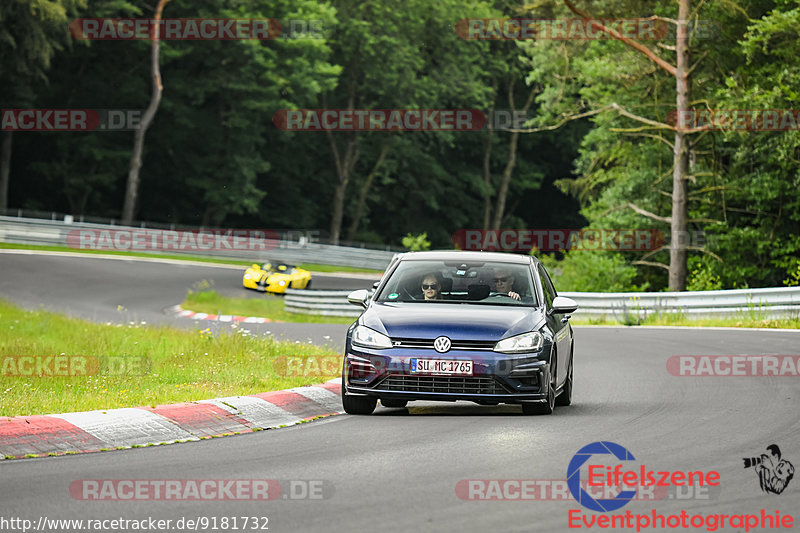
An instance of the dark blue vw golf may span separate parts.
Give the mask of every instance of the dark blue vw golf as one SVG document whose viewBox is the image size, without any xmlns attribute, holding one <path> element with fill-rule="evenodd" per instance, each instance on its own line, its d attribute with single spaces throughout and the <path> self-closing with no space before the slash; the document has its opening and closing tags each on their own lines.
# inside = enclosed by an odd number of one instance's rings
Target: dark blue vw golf
<svg viewBox="0 0 800 533">
<path fill-rule="evenodd" d="M 463 400 L 489 405 L 504 403 L 521 404 L 524 414 L 551 414 L 555 405 L 570 405 L 573 386 L 573 332 L 568 320 L 577 307 L 575 300 L 558 296 L 543 265 L 534 257 L 501 253 L 446 251 L 442 252 L 411 252 L 396 256 L 371 297 L 367 290 L 356 290 L 347 297 L 350 302 L 366 308 L 358 320 L 348 329 L 342 377 L 342 398 L 344 409 L 349 414 L 371 414 L 379 399 L 385 407 L 404 407 L 412 400 L 454 401 Z"/>
</svg>

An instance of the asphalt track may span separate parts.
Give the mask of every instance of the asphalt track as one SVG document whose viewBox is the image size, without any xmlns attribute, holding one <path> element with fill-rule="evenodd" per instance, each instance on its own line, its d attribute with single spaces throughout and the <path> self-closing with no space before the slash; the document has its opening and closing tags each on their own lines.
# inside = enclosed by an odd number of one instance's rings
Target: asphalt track
<svg viewBox="0 0 800 533">
<path fill-rule="evenodd" d="M 685 500 L 674 496 L 656 501 L 633 501 L 617 512 L 689 514 L 781 512 L 800 520 L 800 473 L 780 496 L 761 492 L 754 470 L 743 468 L 742 457 L 759 456 L 770 443 L 779 444 L 785 458 L 800 467 L 800 377 L 677 377 L 667 373 L 666 362 L 671 355 L 792 354 L 800 353 L 800 332 L 576 327 L 575 394 L 573 406 L 557 408 L 553 416 L 525 417 L 518 407 L 423 403 L 406 409 L 378 408 L 374 416 L 337 416 L 297 427 L 184 444 L 92 454 L 0 462 L 0 517 L 108 519 L 182 518 L 250 516 L 268 517 L 269 531 L 569 531 L 569 511 L 583 509 L 585 517 L 599 516 L 572 500 L 470 501 L 460 499 L 455 490 L 461 480 L 490 479 L 539 480 L 564 479 L 570 459 L 581 447 L 595 441 L 612 441 L 625 447 L 637 458 L 630 468 L 663 471 L 719 471 L 720 488 Z M 103 320 L 99 309 L 113 312 L 118 304 L 157 320 L 159 306 L 175 302 L 199 271 L 166 265 L 136 267 L 138 276 L 152 268 L 181 288 L 141 283 L 143 277 L 130 277 L 135 283 L 102 278 L 115 270 L 86 259 L 46 288 L 24 291 L 20 284 L 66 263 L 42 262 L 40 271 L 28 272 L 40 258 L 23 260 L 0 255 L 0 296 L 31 306 L 38 303 Z M 320 481 L 326 488 L 322 499 L 279 498 L 268 502 L 82 501 L 70 497 L 69 484 L 80 479 L 257 479 Z M 723 527 L 724 531 L 744 531 L 742 527 Z M 74 301 L 77 289 L 85 291 Z"/>
<path fill-rule="evenodd" d="M 230 327 L 213 321 L 178 318 L 168 313 L 167 309 L 183 301 L 187 292 L 201 282 L 208 282 L 219 294 L 237 297 L 264 297 L 260 293 L 242 288 L 241 282 L 244 269 L 212 264 L 183 264 L 138 260 L 134 258 L 94 258 L 87 254 L 79 255 L 23 254 L 0 251 L 0 296 L 29 309 L 43 308 L 98 322 L 130 322 L 164 323 L 180 327 L 203 328 Z M 247 324 L 251 332 L 268 333 L 285 340 L 310 341 L 339 348 L 343 347 L 343 334 L 347 326 L 332 324 L 320 324 L 309 330 L 306 324 L 287 323 Z M 316 289 L 346 290 L 372 287 L 371 275 L 336 275 L 314 274 L 312 286 Z"/>
</svg>

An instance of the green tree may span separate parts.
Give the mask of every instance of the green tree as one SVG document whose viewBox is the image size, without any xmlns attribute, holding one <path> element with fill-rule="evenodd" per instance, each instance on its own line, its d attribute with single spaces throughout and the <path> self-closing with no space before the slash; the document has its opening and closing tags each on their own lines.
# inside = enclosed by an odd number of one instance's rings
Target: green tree
<svg viewBox="0 0 800 533">
<path fill-rule="evenodd" d="M 86 0 L 6 0 L 0 4 L 0 79 L 4 80 L 0 88 L 0 101 L 7 105 L 24 106 L 30 105 L 35 99 L 35 86 L 47 82 L 46 74 L 54 55 L 69 44 L 67 25 L 78 9 L 86 5 Z M 12 148 L 12 131 L 2 132 L 0 144 L 0 210 L 8 208 L 8 193 Z"/>
<path fill-rule="evenodd" d="M 403 10 L 396 9 L 398 4 L 384 1 L 364 3 L 347 0 L 335 1 L 341 22 L 330 37 L 335 62 L 344 68 L 336 89 L 325 94 L 322 100 L 323 107 L 338 109 L 441 109 L 464 106 L 481 108 L 488 102 L 489 93 L 479 61 L 486 49 L 482 43 L 468 42 L 459 38 L 454 30 L 455 20 L 487 11 L 486 6 L 479 2 L 466 3 L 449 0 L 432 3 L 422 0 L 406 2 Z M 330 241 L 339 243 L 351 183 L 356 182 L 359 189 L 358 198 L 367 197 L 376 173 L 392 159 L 406 157 L 406 154 L 393 154 L 393 135 L 382 133 L 345 132 L 341 133 L 326 132 L 334 171 L 330 224 Z M 424 134 L 412 134 L 418 136 L 417 142 L 428 144 Z M 355 209 L 359 219 L 365 210 Z"/>
<path fill-rule="evenodd" d="M 273 128 L 271 121 L 276 110 L 312 105 L 322 90 L 333 86 L 340 70 L 328 61 L 330 51 L 324 38 L 292 38 L 288 37 L 273 40 L 207 41 L 167 41 L 163 43 L 163 75 L 167 89 L 151 138 L 158 153 L 144 169 L 148 187 L 146 212 L 157 219 L 163 210 L 175 211 L 165 196 L 188 196 L 180 208 L 184 218 L 205 225 L 219 225 L 230 215 L 258 212 L 266 193 L 258 184 L 260 177 L 270 174 L 273 160 L 286 159 L 290 169 L 297 156 L 293 149 L 278 151 L 267 143 Z M 307 0 L 299 2 L 241 2 L 233 4 L 219 0 L 210 0 L 199 8 L 194 2 L 173 0 L 170 7 L 172 17 L 193 17 L 268 18 L 321 21 L 324 28 L 335 24 L 335 11 L 327 4 Z M 291 179 L 283 174 L 277 180 Z"/>
</svg>

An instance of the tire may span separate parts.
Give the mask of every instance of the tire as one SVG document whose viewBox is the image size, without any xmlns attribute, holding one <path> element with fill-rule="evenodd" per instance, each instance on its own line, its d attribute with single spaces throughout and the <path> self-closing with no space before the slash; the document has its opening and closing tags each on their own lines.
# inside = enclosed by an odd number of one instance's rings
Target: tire
<svg viewBox="0 0 800 533">
<path fill-rule="evenodd" d="M 563 387 L 561 392 L 556 399 L 556 405 L 561 406 L 567 406 L 571 405 L 572 396 L 573 390 L 573 363 L 571 358 L 566 380 Z"/>
<path fill-rule="evenodd" d="M 372 397 L 352 396 L 348 396 L 345 391 L 344 382 L 342 385 L 342 401 L 343 407 L 346 413 L 356 415 L 371 415 L 375 408 L 377 403 L 377 398 Z"/>
<path fill-rule="evenodd" d="M 306 285 L 305 288 L 308 289 L 310 288 L 312 284 L 312 280 L 309 280 Z"/>
<path fill-rule="evenodd" d="M 380 401 L 382 406 L 389 408 L 403 408 L 407 406 L 408 400 L 394 399 L 381 399 Z"/>
</svg>

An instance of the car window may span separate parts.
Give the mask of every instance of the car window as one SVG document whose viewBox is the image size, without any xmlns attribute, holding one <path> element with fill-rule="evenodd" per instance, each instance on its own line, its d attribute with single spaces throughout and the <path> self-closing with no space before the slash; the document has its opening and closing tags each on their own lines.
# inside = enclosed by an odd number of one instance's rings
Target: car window
<svg viewBox="0 0 800 533">
<path fill-rule="evenodd" d="M 542 264 L 538 264 L 538 270 L 540 275 L 544 296 L 548 309 L 552 307 L 553 301 L 557 294 L 547 273 Z"/>
<path fill-rule="evenodd" d="M 399 263 L 374 299 L 379 302 L 463 303 L 467 304 L 523 306 L 538 305 L 532 277 L 529 265 L 499 262 L 486 262 L 432 261 L 406 260 Z M 520 300 L 516 300 L 508 296 L 509 290 L 520 294 Z M 496 290 L 503 287 L 504 291 Z"/>
</svg>

